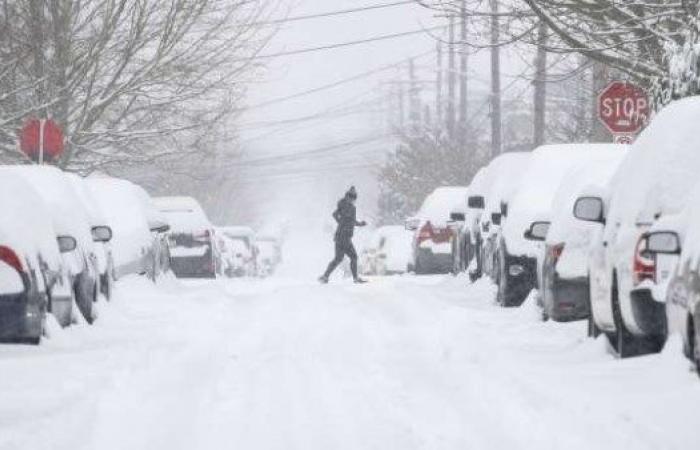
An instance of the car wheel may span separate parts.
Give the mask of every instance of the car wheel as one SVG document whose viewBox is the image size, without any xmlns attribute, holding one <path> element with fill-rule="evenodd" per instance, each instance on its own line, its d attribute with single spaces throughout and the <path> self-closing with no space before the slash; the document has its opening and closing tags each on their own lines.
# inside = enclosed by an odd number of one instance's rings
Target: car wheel
<svg viewBox="0 0 700 450">
<path fill-rule="evenodd" d="M 614 336 L 613 334 L 614 340 L 613 346 L 615 349 L 619 358 L 625 358 L 638 355 L 639 352 L 637 339 L 627 329 L 622 318 L 620 305 L 619 302 L 619 294 L 617 277 L 616 273 L 613 277 L 611 296 L 613 309 L 613 317 L 616 330 Z"/>
</svg>

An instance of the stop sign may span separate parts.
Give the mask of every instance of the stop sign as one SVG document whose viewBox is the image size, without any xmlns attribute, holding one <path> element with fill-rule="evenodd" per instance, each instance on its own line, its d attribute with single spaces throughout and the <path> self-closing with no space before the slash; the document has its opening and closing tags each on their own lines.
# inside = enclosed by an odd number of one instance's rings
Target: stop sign
<svg viewBox="0 0 700 450">
<path fill-rule="evenodd" d="M 647 122 L 650 112 L 650 107 L 648 97 L 645 91 L 639 87 L 631 83 L 627 82 L 616 81 L 609 84 L 598 96 L 598 108 L 599 118 L 609 131 L 614 134 L 625 134 L 629 135 L 638 133 Z"/>
<path fill-rule="evenodd" d="M 43 159 L 52 160 L 61 155 L 64 149 L 64 142 L 62 130 L 52 119 L 39 119 L 33 118 L 27 120 L 20 133 L 20 150 L 33 160 L 42 162 Z"/>
</svg>

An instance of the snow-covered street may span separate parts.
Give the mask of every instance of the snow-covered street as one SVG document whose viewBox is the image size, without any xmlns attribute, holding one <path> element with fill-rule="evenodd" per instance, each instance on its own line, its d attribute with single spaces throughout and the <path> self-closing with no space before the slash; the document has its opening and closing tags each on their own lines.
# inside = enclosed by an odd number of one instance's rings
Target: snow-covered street
<svg viewBox="0 0 700 450">
<path fill-rule="evenodd" d="M 617 361 L 607 350 L 604 340 L 585 340 L 584 323 L 562 324 L 538 322 L 535 306 L 504 310 L 492 304 L 493 287 L 483 281 L 469 287 L 465 278 L 404 276 L 372 279 L 371 284 L 358 286 L 340 281 L 324 286 L 292 279 L 192 282 L 165 280 L 156 287 L 137 276 L 120 281 L 113 304 L 102 306 L 97 324 L 58 330 L 40 347 L 8 346 L 0 348 L 0 449 L 502 449 L 574 449 L 583 448 L 684 449 L 693 440 L 700 414 L 700 384 L 674 341 L 659 355 Z"/>
</svg>

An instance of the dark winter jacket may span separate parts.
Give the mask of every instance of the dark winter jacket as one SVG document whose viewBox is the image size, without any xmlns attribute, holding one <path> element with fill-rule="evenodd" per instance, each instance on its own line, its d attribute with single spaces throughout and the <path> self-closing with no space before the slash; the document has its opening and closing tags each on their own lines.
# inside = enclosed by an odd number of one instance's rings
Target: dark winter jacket
<svg viewBox="0 0 700 450">
<path fill-rule="evenodd" d="M 333 216 L 338 225 L 335 235 L 335 241 L 349 241 L 352 237 L 354 233 L 354 227 L 361 225 L 356 219 L 356 207 L 346 195 L 338 202 L 337 209 L 334 211 Z"/>
</svg>

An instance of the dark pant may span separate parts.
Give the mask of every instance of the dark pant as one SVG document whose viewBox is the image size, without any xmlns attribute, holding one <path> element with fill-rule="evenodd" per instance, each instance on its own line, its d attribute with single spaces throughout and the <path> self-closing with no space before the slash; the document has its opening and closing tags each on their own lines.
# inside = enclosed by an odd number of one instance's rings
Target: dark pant
<svg viewBox="0 0 700 450">
<path fill-rule="evenodd" d="M 357 254 L 351 240 L 335 240 L 335 257 L 329 264 L 324 275 L 327 278 L 342 261 L 345 255 L 349 256 L 351 263 L 351 269 L 353 278 L 358 279 L 357 264 Z"/>
</svg>

